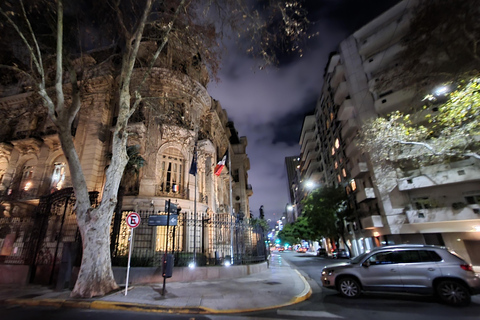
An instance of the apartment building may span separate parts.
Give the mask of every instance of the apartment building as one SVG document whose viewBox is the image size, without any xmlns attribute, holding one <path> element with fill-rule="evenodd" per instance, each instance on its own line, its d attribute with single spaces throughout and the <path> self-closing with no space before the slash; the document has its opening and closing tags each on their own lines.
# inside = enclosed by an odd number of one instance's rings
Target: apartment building
<svg viewBox="0 0 480 320">
<path fill-rule="evenodd" d="M 386 88 L 380 92 L 375 85 L 388 70 L 397 66 L 402 48 L 400 40 L 408 34 L 410 19 L 417 1 L 402 1 L 355 32 L 339 44 L 338 51 L 330 55 L 325 71 L 323 88 L 315 110 L 315 118 L 306 117 L 300 143 L 302 147 L 302 177 L 316 177 L 320 183 L 344 186 L 349 194 L 351 204 L 355 210 L 355 215 L 345 221 L 347 242 L 355 255 L 376 246 L 403 243 L 421 243 L 449 246 L 476 266 L 480 264 L 480 214 L 479 208 L 480 188 L 480 163 L 477 159 L 467 158 L 448 163 L 406 168 L 396 167 L 389 169 L 374 161 L 378 155 L 365 153 L 358 145 L 357 134 L 365 120 L 386 115 L 396 110 L 405 111 L 423 103 L 412 86 L 399 89 Z M 315 155 L 317 162 L 308 161 L 306 150 L 312 151 L 319 148 Z M 309 131 L 313 135 L 307 138 Z"/>
</svg>

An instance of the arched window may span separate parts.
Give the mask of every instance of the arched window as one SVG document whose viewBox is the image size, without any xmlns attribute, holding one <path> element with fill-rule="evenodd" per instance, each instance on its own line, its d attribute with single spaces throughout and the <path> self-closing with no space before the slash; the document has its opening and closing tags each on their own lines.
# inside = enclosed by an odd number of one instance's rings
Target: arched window
<svg viewBox="0 0 480 320">
<path fill-rule="evenodd" d="M 55 162 L 54 165 L 53 173 L 51 179 L 51 185 L 50 189 L 52 193 L 53 192 L 61 189 L 64 187 L 65 177 L 66 164 L 63 162 Z"/>
<path fill-rule="evenodd" d="M 174 193 L 179 194 L 183 193 L 184 159 L 182 153 L 178 150 L 174 148 L 168 148 L 161 156 L 160 160 L 159 185 L 159 191 L 162 193 Z"/>
</svg>

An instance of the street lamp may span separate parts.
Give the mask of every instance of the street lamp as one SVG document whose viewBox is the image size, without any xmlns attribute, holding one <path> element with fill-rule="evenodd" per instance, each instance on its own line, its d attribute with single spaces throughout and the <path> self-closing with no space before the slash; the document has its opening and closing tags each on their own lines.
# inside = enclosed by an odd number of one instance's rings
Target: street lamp
<svg viewBox="0 0 480 320">
<path fill-rule="evenodd" d="M 312 191 L 310 190 L 313 190 L 316 186 L 315 182 L 314 182 L 310 180 L 306 182 L 305 181 L 305 186 L 308 190 Z"/>
</svg>

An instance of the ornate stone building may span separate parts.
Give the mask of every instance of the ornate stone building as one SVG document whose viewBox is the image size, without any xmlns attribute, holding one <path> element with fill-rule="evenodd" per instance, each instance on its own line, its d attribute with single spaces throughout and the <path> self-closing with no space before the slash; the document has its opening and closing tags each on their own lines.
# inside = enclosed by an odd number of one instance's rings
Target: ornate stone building
<svg viewBox="0 0 480 320">
<path fill-rule="evenodd" d="M 220 258 L 232 254 L 231 232 L 224 230 L 223 250 L 215 246 L 215 223 L 222 221 L 229 225 L 249 215 L 249 197 L 253 193 L 248 181 L 249 160 L 246 153 L 247 139 L 238 135 L 225 110 L 207 93 L 208 73 L 198 54 L 174 54 L 176 47 L 172 44 L 158 60 L 141 92 L 143 103 L 129 121 L 129 150 L 131 160 L 124 174 L 119 195 L 119 204 L 112 227 L 112 252 L 121 252 L 120 247 L 127 241 L 128 233 L 124 218 L 131 211 L 141 212 L 142 223 L 135 233 L 138 249 L 146 252 L 152 249 L 165 250 L 165 238 L 159 236 L 163 227 L 147 226 L 148 215 L 164 214 L 166 199 L 176 204 L 182 217 L 196 219 L 192 226 L 186 226 L 178 233 L 176 246 L 168 249 L 200 252 Z M 41 254 L 57 261 L 65 241 L 79 241 L 75 226 L 67 239 L 66 226 L 76 224 L 71 204 L 65 204 L 65 210 L 54 214 L 49 211 L 45 230 L 40 232 L 45 239 L 35 244 L 36 248 L 26 248 L 31 236 L 30 227 L 37 223 L 42 200 L 59 191 L 71 186 L 70 173 L 54 127 L 47 117 L 46 111 L 28 84 L 13 79 L 0 85 L 0 193 L 1 197 L 0 232 L 1 262 L 24 264 L 27 251 L 35 253 L 33 258 L 37 263 Z M 116 119 L 116 94 L 118 67 L 113 60 L 100 64 L 102 52 L 95 52 L 83 58 L 82 64 L 89 67 L 90 79 L 85 83 L 81 109 L 72 126 L 72 132 L 89 190 L 100 200 L 106 171 L 109 164 L 111 129 Z M 133 83 L 138 83 L 143 75 L 142 61 L 147 59 L 151 52 L 149 43 L 143 43 L 140 53 L 138 67 L 134 70 Z M 231 167 L 227 165 L 218 176 L 214 174 L 214 167 L 229 150 Z M 197 175 L 188 174 L 194 155 L 196 149 Z"/>
</svg>

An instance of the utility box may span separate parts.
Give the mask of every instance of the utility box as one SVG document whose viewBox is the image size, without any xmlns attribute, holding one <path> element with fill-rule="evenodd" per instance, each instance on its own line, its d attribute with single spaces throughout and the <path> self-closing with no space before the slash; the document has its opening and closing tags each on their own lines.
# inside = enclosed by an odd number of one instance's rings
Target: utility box
<svg viewBox="0 0 480 320">
<path fill-rule="evenodd" d="M 172 254 L 167 254 L 165 255 L 164 256 L 162 270 L 162 275 L 164 278 L 168 278 L 172 277 L 173 272 L 174 260 L 174 255 Z"/>
</svg>

